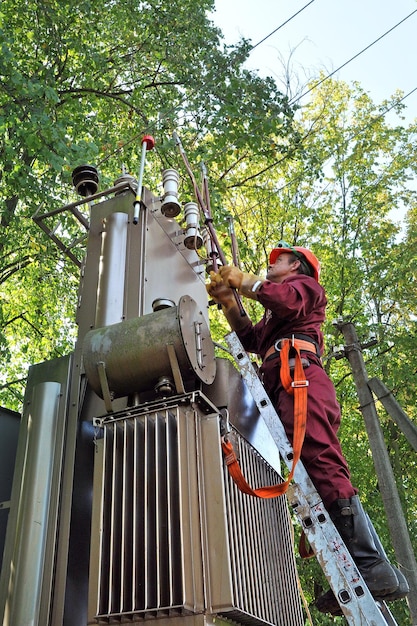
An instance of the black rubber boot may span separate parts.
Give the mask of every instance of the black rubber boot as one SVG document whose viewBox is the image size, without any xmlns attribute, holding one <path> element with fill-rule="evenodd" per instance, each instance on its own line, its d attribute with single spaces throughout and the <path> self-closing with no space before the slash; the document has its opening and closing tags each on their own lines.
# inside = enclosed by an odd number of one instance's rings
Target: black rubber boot
<svg viewBox="0 0 417 626">
<path fill-rule="evenodd" d="M 330 507 L 329 514 L 354 560 L 373 597 L 380 599 L 397 599 L 404 596 L 396 596 L 400 586 L 395 570 L 388 561 L 384 551 L 380 552 L 375 544 L 373 533 L 377 536 L 373 526 L 371 531 L 366 514 L 363 509 L 358 496 L 354 496 L 349 499 L 339 499 Z M 335 614 L 341 614 L 339 605 L 331 589 L 330 590 L 316 600 L 315 605 L 320 611 Z"/>
<path fill-rule="evenodd" d="M 397 577 L 398 583 L 397 589 L 393 592 L 385 595 L 384 598 L 385 601 L 393 601 L 404 598 L 408 595 L 409 591 L 409 585 L 407 580 L 405 576 L 400 569 L 393 565 L 391 565 L 394 570 Z M 388 558 L 374 527 L 368 515 L 366 514 L 368 525 L 369 528 L 376 547 L 380 555 L 388 562 Z"/>
</svg>

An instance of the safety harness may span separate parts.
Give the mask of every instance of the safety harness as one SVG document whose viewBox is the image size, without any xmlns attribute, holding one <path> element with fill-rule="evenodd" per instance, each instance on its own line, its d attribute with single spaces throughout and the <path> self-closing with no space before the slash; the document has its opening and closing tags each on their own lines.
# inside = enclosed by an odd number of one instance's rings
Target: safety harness
<svg viewBox="0 0 417 626">
<path fill-rule="evenodd" d="M 308 381 L 305 377 L 302 357 L 300 351 L 307 351 L 319 354 L 315 343 L 310 340 L 298 339 L 294 337 L 278 339 L 265 354 L 265 360 L 276 354 L 280 357 L 281 364 L 280 371 L 281 382 L 286 392 L 294 396 L 294 414 L 293 455 L 291 468 L 287 479 L 280 484 L 253 489 L 247 482 L 240 468 L 232 443 L 222 438 L 222 448 L 229 473 L 233 480 L 241 491 L 252 496 L 263 498 L 272 498 L 285 493 L 293 477 L 296 465 L 300 458 L 305 435 L 307 412 L 307 395 Z M 290 358 L 290 354 L 294 354 L 294 358 Z M 293 370 L 293 377 L 290 375 Z"/>
</svg>

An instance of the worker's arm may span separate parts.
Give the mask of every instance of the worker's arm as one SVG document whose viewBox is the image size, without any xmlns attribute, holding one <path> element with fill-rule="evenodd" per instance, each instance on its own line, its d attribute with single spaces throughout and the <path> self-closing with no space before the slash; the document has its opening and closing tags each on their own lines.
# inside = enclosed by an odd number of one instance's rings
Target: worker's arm
<svg viewBox="0 0 417 626">
<path fill-rule="evenodd" d="M 234 266 L 223 266 L 219 268 L 219 272 L 222 282 L 225 286 L 237 289 L 240 294 L 251 299 L 258 300 L 257 293 L 264 282 L 265 281 L 258 276 L 243 272 L 238 268 Z"/>
</svg>

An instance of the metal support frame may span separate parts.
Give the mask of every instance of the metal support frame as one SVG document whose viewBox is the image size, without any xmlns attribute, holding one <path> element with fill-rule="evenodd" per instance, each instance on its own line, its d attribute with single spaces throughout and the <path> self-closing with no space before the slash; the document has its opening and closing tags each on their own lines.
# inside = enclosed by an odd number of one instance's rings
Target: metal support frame
<svg viewBox="0 0 417 626">
<path fill-rule="evenodd" d="M 35 222 L 54 242 L 58 247 L 62 251 L 80 268 L 83 263 L 75 256 L 71 250 L 79 243 L 83 242 L 87 237 L 90 226 L 88 219 L 77 209 L 82 205 L 91 202 L 104 196 L 112 195 L 114 193 L 120 193 L 125 190 L 129 189 L 134 191 L 131 185 L 125 182 L 123 182 L 109 189 L 94 194 L 67 205 L 42 214 L 38 214 L 42 205 L 38 208 L 32 218 Z M 51 230 L 46 223 L 47 219 L 58 215 L 64 212 L 71 212 L 85 230 L 85 234 L 72 241 L 70 245 L 66 245 L 55 233 L 56 228 Z"/>
</svg>

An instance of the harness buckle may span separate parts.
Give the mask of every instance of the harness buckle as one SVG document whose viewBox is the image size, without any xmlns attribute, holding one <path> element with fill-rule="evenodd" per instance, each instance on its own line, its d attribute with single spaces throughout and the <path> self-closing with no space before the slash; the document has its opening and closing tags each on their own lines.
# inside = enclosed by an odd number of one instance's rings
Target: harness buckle
<svg viewBox="0 0 417 626">
<path fill-rule="evenodd" d="M 273 345 L 273 346 L 276 352 L 280 352 L 282 348 L 281 347 L 281 342 L 286 340 L 288 338 L 279 338 Z M 294 345 L 293 343 L 292 345 Z M 294 338 L 293 339 L 294 341 Z"/>
<path fill-rule="evenodd" d="M 293 388 L 305 388 L 309 386 L 309 381 L 307 380 L 299 380 L 295 381 L 292 381 L 291 386 Z"/>
</svg>

